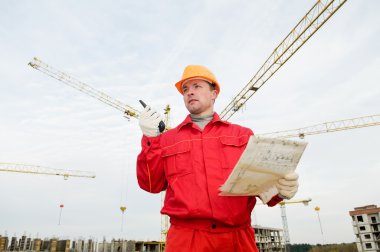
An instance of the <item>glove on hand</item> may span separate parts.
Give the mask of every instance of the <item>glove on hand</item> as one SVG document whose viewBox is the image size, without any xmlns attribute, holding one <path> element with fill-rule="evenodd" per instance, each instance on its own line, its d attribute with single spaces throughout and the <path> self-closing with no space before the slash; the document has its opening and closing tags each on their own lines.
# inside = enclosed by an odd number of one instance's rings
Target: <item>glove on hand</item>
<svg viewBox="0 0 380 252">
<path fill-rule="evenodd" d="M 163 120 L 162 119 L 161 115 L 154 109 L 149 106 L 146 106 L 139 116 L 139 125 L 142 131 L 145 136 L 150 137 L 158 136 L 160 133 L 158 128 L 159 122 Z"/>
<path fill-rule="evenodd" d="M 267 204 L 272 198 L 274 196 L 278 194 L 279 193 L 276 186 L 273 186 L 271 187 L 265 191 L 259 194 L 259 197 L 263 203 L 263 204 Z"/>
<path fill-rule="evenodd" d="M 277 181 L 276 186 L 278 190 L 279 194 L 280 197 L 286 199 L 291 199 L 295 195 L 298 190 L 298 174 L 294 172 L 286 174 L 283 178 L 282 178 Z"/>
</svg>

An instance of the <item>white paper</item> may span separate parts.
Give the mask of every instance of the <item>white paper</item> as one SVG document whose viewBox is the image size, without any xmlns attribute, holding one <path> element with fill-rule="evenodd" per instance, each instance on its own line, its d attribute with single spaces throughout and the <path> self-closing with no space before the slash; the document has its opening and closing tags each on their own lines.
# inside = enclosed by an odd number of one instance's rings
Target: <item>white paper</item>
<svg viewBox="0 0 380 252">
<path fill-rule="evenodd" d="M 307 144 L 306 142 L 285 139 L 251 136 L 245 150 L 225 183 L 220 188 L 221 192 L 220 195 L 227 196 L 237 196 L 258 195 L 274 186 L 278 179 L 295 170 Z"/>
</svg>

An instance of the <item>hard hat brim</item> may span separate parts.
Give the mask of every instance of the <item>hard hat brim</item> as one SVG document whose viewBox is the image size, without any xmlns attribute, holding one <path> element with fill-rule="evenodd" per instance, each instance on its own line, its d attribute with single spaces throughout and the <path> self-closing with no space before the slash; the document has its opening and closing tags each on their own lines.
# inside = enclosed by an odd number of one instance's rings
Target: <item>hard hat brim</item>
<svg viewBox="0 0 380 252">
<path fill-rule="evenodd" d="M 183 95 L 182 86 L 183 82 L 184 82 L 191 79 L 198 79 L 208 81 L 210 83 L 215 84 L 216 90 L 219 95 L 220 89 L 220 87 L 218 83 L 211 79 L 203 76 L 193 76 L 188 78 L 182 79 L 175 84 L 176 87 L 179 92 Z"/>
</svg>

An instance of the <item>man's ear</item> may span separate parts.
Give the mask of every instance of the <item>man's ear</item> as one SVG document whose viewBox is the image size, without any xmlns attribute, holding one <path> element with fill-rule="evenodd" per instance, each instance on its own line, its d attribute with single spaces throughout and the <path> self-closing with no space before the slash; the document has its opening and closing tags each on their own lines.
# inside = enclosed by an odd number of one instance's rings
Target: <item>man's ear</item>
<svg viewBox="0 0 380 252">
<path fill-rule="evenodd" d="M 216 100 L 218 96 L 218 92 L 216 90 L 212 90 L 212 97 L 211 97 L 214 102 L 216 101 L 214 100 Z"/>
</svg>

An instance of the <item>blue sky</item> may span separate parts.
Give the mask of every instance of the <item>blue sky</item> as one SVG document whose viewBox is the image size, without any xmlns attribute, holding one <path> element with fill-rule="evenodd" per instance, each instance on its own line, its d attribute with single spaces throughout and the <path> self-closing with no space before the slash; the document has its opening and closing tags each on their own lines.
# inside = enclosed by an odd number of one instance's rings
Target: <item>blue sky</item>
<svg viewBox="0 0 380 252">
<path fill-rule="evenodd" d="M 66 181 L 59 177 L 6 173 L 0 173 L 0 234 L 17 235 L 76 237 L 143 239 L 158 240 L 160 236 L 160 195 L 151 195 L 139 189 L 135 177 L 135 160 L 139 151 L 141 133 L 136 119 L 126 120 L 120 112 L 29 67 L 27 63 L 35 57 L 140 110 L 139 98 L 161 111 L 169 103 L 171 107 L 171 125 L 178 125 L 187 114 L 181 97 L 173 86 L 187 64 L 204 64 L 213 71 L 222 85 L 215 109 L 219 113 L 254 75 L 274 49 L 313 5 L 314 1 L 154 1 L 0 1 L 0 116 L 0 162 L 32 164 L 61 169 L 87 170 L 96 172 L 97 179 L 73 178 Z M 329 121 L 379 114 L 380 90 L 378 86 L 380 59 L 378 48 L 380 41 L 379 2 L 374 0 L 362 1 L 348 1 L 229 121 L 244 125 L 259 133 L 297 128 Z M 370 127 L 307 137 L 308 146 L 299 164 L 300 186 L 296 199 L 313 198 L 309 206 L 296 204 L 287 206 L 287 214 L 291 243 L 353 242 L 355 238 L 348 212 L 355 207 L 371 204 L 380 205 L 380 193 L 377 189 L 380 161 L 380 127 Z M 280 209 L 257 206 L 253 223 L 282 229 Z M 314 206 L 319 206 L 324 237 L 321 233 Z M 122 232 L 120 205 L 127 205 Z M 60 203 L 65 204 L 60 225 L 58 225 Z"/>
</svg>

